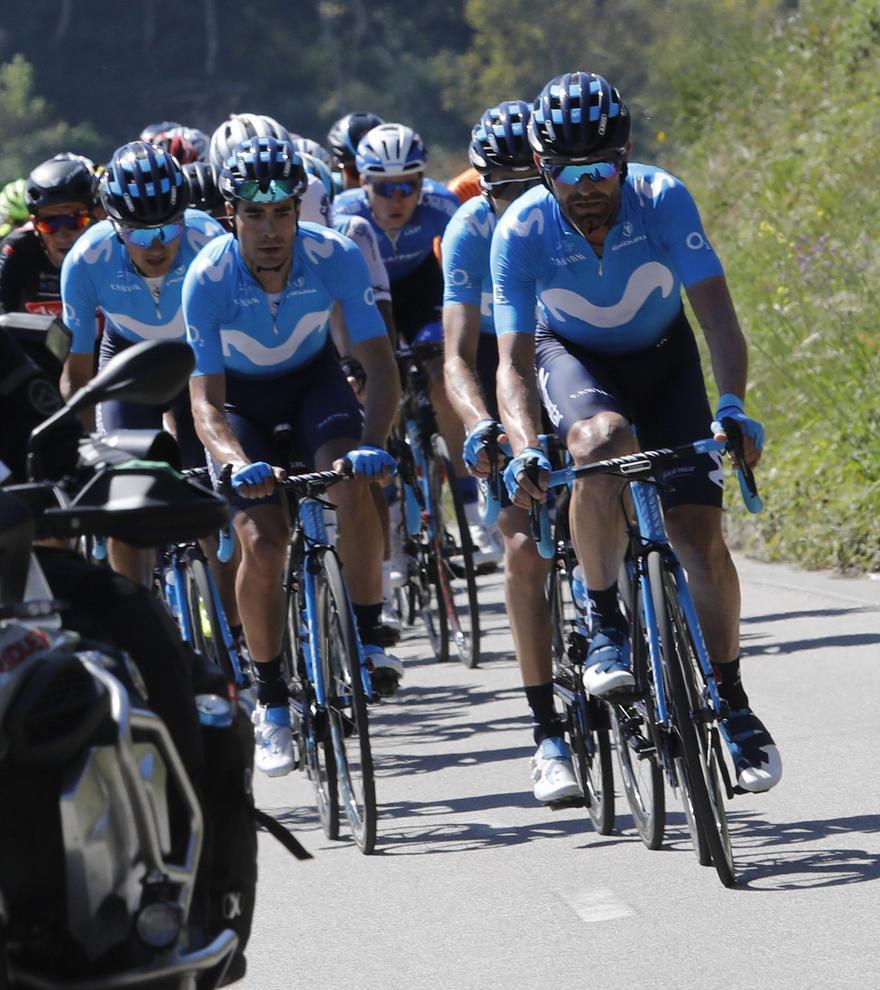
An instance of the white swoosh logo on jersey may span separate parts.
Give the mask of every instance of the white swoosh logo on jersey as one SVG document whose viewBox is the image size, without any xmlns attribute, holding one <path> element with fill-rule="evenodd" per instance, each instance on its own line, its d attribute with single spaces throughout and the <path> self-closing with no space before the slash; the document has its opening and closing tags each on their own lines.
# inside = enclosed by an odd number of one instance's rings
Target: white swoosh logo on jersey
<svg viewBox="0 0 880 990">
<path fill-rule="evenodd" d="M 331 257 L 335 249 L 335 245 L 332 239 L 328 237 L 327 239 L 322 241 L 310 240 L 306 240 L 304 244 L 304 249 L 305 253 L 311 262 L 315 263 L 320 259 L 326 259 Z"/>
<path fill-rule="evenodd" d="M 564 321 L 570 317 L 597 327 L 609 328 L 623 325 L 631 321 L 654 290 L 659 288 L 664 299 L 674 289 L 675 280 L 669 269 L 660 263 L 652 261 L 640 266 L 631 275 L 619 303 L 606 307 L 595 306 L 577 293 L 567 289 L 551 289 L 540 293 L 540 300 L 554 318 Z"/>
<path fill-rule="evenodd" d="M 112 255 L 113 247 L 113 238 L 107 238 L 101 240 L 96 246 L 84 248 L 82 252 L 82 258 L 86 263 L 90 265 L 102 260 L 109 261 Z"/>
<path fill-rule="evenodd" d="M 141 322 L 126 314 L 119 314 L 107 312 L 107 319 L 117 326 L 145 340 L 162 340 L 183 339 L 185 335 L 185 325 L 181 307 L 178 307 L 177 311 L 172 319 L 168 323 L 158 326 Z"/>
<path fill-rule="evenodd" d="M 187 236 L 188 242 L 195 252 L 199 252 L 215 235 L 212 233 L 207 233 L 195 228 L 187 228 Z"/>
<path fill-rule="evenodd" d="M 544 227 L 544 219 L 543 214 L 539 208 L 533 208 L 524 219 L 518 219 L 514 220 L 507 225 L 500 228 L 505 239 L 509 240 L 513 236 L 526 237 L 530 235 L 532 227 L 534 226 L 536 234 L 540 235 L 543 231 Z"/>
<path fill-rule="evenodd" d="M 199 284 L 205 285 L 208 281 L 218 283 L 222 281 L 228 269 L 234 265 L 234 259 L 231 250 L 223 253 L 220 259 L 216 262 L 204 260 L 200 260 L 197 269 L 197 276 Z"/>
<path fill-rule="evenodd" d="M 475 213 L 468 218 L 468 225 L 473 231 L 485 240 L 489 239 L 495 227 L 495 221 L 496 219 L 494 214 L 488 213 L 480 220 Z"/>
<path fill-rule="evenodd" d="M 672 188 L 675 184 L 675 180 L 669 175 L 658 171 L 650 180 L 645 176 L 640 176 L 635 179 L 633 183 L 633 188 L 642 203 L 646 199 L 656 199 L 665 188 Z"/>
<path fill-rule="evenodd" d="M 235 329 L 221 331 L 221 340 L 224 357 L 229 357 L 233 348 L 247 358 L 252 364 L 262 367 L 279 365 L 290 359 L 309 335 L 320 328 L 328 319 L 329 309 L 318 312 L 308 313 L 301 317 L 289 338 L 284 342 L 273 347 L 266 346 L 243 331 Z"/>
</svg>

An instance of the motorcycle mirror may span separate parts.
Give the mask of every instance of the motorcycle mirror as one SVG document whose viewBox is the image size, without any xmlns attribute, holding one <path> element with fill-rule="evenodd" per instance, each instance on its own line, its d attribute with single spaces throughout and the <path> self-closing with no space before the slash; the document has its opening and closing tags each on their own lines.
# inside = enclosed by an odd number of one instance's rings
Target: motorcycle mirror
<svg viewBox="0 0 880 990">
<path fill-rule="evenodd" d="M 35 460 L 40 443 L 60 423 L 81 410 L 111 398 L 120 399 L 146 405 L 165 406 L 185 387 L 195 363 L 194 351 L 186 342 L 177 340 L 144 341 L 127 348 L 111 359 L 97 375 L 74 395 L 67 404 L 32 431 L 28 452 Z"/>
</svg>

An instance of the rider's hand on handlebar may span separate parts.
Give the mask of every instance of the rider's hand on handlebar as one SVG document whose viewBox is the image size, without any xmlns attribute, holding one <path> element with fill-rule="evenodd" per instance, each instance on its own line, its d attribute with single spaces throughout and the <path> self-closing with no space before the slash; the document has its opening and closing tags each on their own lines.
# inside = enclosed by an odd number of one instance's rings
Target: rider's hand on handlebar
<svg viewBox="0 0 880 990">
<path fill-rule="evenodd" d="M 274 492 L 276 478 L 281 479 L 286 476 L 286 472 L 280 467 L 274 467 L 263 461 L 233 466 L 230 482 L 237 495 L 252 500 L 271 496 Z"/>
<path fill-rule="evenodd" d="M 382 447 L 370 444 L 364 444 L 348 452 L 343 461 L 339 461 L 334 464 L 334 469 L 342 470 L 346 461 L 350 464 L 351 474 L 357 477 L 364 477 L 371 481 L 383 481 L 397 473 L 397 463 L 394 457 Z"/>
<path fill-rule="evenodd" d="M 504 481 L 513 504 L 526 509 L 530 508 L 532 500 L 544 502 L 547 496 L 547 488 L 551 466 L 545 454 L 538 448 L 527 447 L 523 449 L 519 455 L 510 460 L 503 474 Z M 537 471 L 537 481 L 531 480 L 528 474 Z"/>
<path fill-rule="evenodd" d="M 736 395 L 728 393 L 720 397 L 718 405 L 711 427 L 715 440 L 724 441 L 727 437 L 721 423 L 722 419 L 729 418 L 738 423 L 742 431 L 744 452 L 746 463 L 749 467 L 754 467 L 760 460 L 764 442 L 764 429 L 761 423 L 749 417 L 745 414 L 743 401 Z M 733 457 L 734 466 L 738 466 L 735 457 Z"/>
<path fill-rule="evenodd" d="M 487 450 L 487 444 L 494 441 L 500 446 L 508 442 L 507 437 L 500 424 L 491 419 L 480 419 L 466 436 L 463 446 L 463 457 L 464 463 L 470 473 L 479 478 L 485 478 L 489 476 L 491 469 L 490 459 Z"/>
</svg>

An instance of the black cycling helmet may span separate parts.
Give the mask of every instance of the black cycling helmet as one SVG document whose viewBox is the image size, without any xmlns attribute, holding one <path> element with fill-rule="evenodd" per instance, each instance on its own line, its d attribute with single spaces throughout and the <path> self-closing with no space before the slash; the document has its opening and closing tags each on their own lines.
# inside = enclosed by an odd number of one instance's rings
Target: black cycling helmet
<svg viewBox="0 0 880 990">
<path fill-rule="evenodd" d="M 206 162 L 196 161 L 183 166 L 183 171 L 189 185 L 189 206 L 212 214 L 221 207 L 224 201 L 217 184 L 217 177 L 213 166 Z"/>
<path fill-rule="evenodd" d="M 470 164 L 482 175 L 494 168 L 535 171 L 533 152 L 528 140 L 527 129 L 531 111 L 526 101 L 506 101 L 485 111 L 473 129 L 469 149 Z"/>
<path fill-rule="evenodd" d="M 177 219 L 188 205 L 189 187 L 181 167 L 175 158 L 164 150 L 141 141 L 135 141 L 116 149 L 106 172 L 100 177 L 99 190 L 102 204 L 110 218 L 125 224 L 139 226 L 159 226 Z"/>
<path fill-rule="evenodd" d="M 34 214 L 41 208 L 71 202 L 80 203 L 89 208 L 93 207 L 97 188 L 97 179 L 87 160 L 79 156 L 64 154 L 55 157 L 38 165 L 28 176 L 25 189 L 25 202 L 30 213 Z"/>
<path fill-rule="evenodd" d="M 341 163 L 354 165 L 359 141 L 371 129 L 385 122 L 381 117 L 374 113 L 368 112 L 354 112 L 346 115 L 335 122 L 331 127 L 327 136 L 327 144 L 332 152 Z"/>
<path fill-rule="evenodd" d="M 528 135 L 532 150 L 545 162 L 552 163 L 554 159 L 573 162 L 626 146 L 630 135 L 630 115 L 617 90 L 601 76 L 587 71 L 576 71 L 555 78 L 546 84 L 532 106 Z"/>
<path fill-rule="evenodd" d="M 219 177 L 220 192 L 226 201 L 243 200 L 260 203 L 277 202 L 294 197 L 300 198 L 307 188 L 308 180 L 302 161 L 288 141 L 268 137 L 252 137 L 236 147 L 225 163 Z"/>
</svg>

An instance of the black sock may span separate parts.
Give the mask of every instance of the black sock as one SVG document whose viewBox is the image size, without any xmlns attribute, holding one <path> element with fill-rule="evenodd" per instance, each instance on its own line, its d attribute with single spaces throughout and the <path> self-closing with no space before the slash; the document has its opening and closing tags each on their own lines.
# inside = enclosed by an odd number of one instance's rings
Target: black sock
<svg viewBox="0 0 880 990">
<path fill-rule="evenodd" d="M 258 701 L 262 706 L 275 707 L 285 706 L 288 701 L 288 693 L 286 684 L 283 678 L 281 667 L 281 656 L 267 662 L 254 662 L 253 666 L 257 682 L 257 691 Z"/>
<path fill-rule="evenodd" d="M 726 663 L 713 665 L 713 672 L 717 683 L 719 694 L 732 710 L 738 710 L 749 706 L 748 697 L 741 683 L 740 658 L 738 657 L 733 661 Z"/>
<path fill-rule="evenodd" d="M 588 589 L 591 621 L 594 628 L 604 628 L 613 627 L 625 632 L 627 628 L 626 620 L 620 610 L 618 599 L 618 584 L 616 580 L 609 588 L 599 591 Z"/>
<path fill-rule="evenodd" d="M 533 736 L 537 745 L 547 738 L 564 736 L 564 726 L 555 709 L 554 691 L 552 682 L 535 686 L 528 686 L 524 688 L 528 704 L 532 712 L 533 722 Z"/>
<path fill-rule="evenodd" d="M 367 605 L 352 603 L 359 634 L 362 643 L 375 644 L 377 633 L 380 628 L 381 622 L 382 602 L 375 604 Z"/>
</svg>

